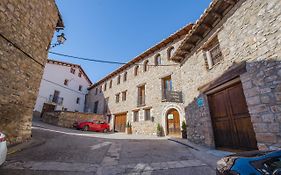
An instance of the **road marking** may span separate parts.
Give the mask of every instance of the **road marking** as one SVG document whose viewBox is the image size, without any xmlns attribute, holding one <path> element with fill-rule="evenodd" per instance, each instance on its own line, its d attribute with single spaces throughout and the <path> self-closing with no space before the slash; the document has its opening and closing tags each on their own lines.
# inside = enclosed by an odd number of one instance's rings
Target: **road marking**
<svg viewBox="0 0 281 175">
<path fill-rule="evenodd" d="M 105 142 L 95 145 L 91 146 L 91 150 L 95 150 L 101 148 L 105 146 L 111 145 L 113 143 L 111 142 Z"/>
</svg>

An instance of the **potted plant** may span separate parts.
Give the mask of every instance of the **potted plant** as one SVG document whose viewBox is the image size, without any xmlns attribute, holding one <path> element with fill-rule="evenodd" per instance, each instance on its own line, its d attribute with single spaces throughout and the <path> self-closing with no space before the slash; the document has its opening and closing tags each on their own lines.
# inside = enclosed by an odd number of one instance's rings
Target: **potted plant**
<svg viewBox="0 0 281 175">
<path fill-rule="evenodd" d="M 160 137 L 164 135 L 163 132 L 163 128 L 158 122 L 157 127 L 157 136 Z"/>
<path fill-rule="evenodd" d="M 130 122 L 128 121 L 126 125 L 127 134 L 132 134 L 132 126 Z"/>
<path fill-rule="evenodd" d="M 183 139 L 187 139 L 187 127 L 185 121 L 183 121 L 182 124 L 182 128 L 181 133 L 182 131 L 182 137 Z"/>
</svg>

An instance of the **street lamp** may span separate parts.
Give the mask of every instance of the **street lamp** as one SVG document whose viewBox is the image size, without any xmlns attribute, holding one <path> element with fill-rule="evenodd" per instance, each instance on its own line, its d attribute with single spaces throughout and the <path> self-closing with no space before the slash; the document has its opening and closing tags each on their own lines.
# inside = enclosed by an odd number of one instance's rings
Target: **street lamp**
<svg viewBox="0 0 281 175">
<path fill-rule="evenodd" d="M 64 33 L 59 34 L 61 35 L 57 35 L 57 39 L 56 43 L 50 45 L 52 46 L 49 48 L 53 48 L 64 43 L 66 40 Z"/>
</svg>

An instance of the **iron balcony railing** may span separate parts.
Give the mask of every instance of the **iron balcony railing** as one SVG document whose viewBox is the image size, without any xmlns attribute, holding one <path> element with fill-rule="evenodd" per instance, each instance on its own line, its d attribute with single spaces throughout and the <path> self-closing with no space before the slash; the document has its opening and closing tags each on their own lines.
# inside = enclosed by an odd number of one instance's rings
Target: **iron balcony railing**
<svg viewBox="0 0 281 175">
<path fill-rule="evenodd" d="M 49 103 L 54 103 L 58 105 L 62 105 L 63 102 L 63 98 L 62 97 L 54 96 L 55 95 L 50 95 L 49 97 L 49 101 L 48 99 Z"/>
<path fill-rule="evenodd" d="M 144 106 L 145 106 L 145 97 L 143 96 L 139 96 L 137 102 L 137 107 Z"/>
<path fill-rule="evenodd" d="M 171 91 L 165 90 L 164 92 L 163 90 L 162 97 L 162 101 L 168 102 L 172 102 L 181 103 L 183 102 L 182 92 L 180 91 Z"/>
</svg>

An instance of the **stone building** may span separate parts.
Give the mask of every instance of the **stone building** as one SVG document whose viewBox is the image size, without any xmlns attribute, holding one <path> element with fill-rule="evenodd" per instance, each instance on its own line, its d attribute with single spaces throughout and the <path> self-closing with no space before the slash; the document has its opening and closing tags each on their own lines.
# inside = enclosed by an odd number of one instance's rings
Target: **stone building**
<svg viewBox="0 0 281 175">
<path fill-rule="evenodd" d="M 191 30 L 182 43 L 172 59 L 180 63 L 181 75 L 182 82 L 181 86 L 184 96 L 184 103 L 187 122 L 188 138 L 194 142 L 212 146 L 235 149 L 263 149 L 272 148 L 281 144 L 281 104 L 281 100 L 280 96 L 281 90 L 281 44 L 281 10 L 281 1 L 277 0 L 266 1 L 262 0 L 214 0 L 210 6 L 196 23 Z"/>
<path fill-rule="evenodd" d="M 0 130 L 4 132 L 7 135 L 8 143 L 12 144 L 21 142 L 31 137 L 31 123 L 33 107 L 34 107 L 45 63 L 46 63 L 48 50 L 55 29 L 60 29 L 64 27 L 58 10 L 54 0 L 35 1 L 23 0 L 5 0 L 0 2 L 0 78 Z"/>
<path fill-rule="evenodd" d="M 170 134 L 180 134 L 180 123 L 185 120 L 184 107 L 182 102 L 182 98 L 180 82 L 180 66 L 170 59 L 175 51 L 181 43 L 186 34 L 188 33 L 192 26 L 193 25 L 187 25 L 166 39 L 157 44 L 135 58 L 127 64 L 121 67 L 93 85 L 89 88 L 89 92 L 86 104 L 88 109 L 92 112 L 109 114 L 111 125 L 115 130 L 124 132 L 126 123 L 127 121 L 131 122 L 134 133 L 143 134 L 156 134 L 156 128 L 158 123 L 162 125 L 168 134 L 165 116 L 169 114 L 175 118 L 170 125 Z"/>
<path fill-rule="evenodd" d="M 156 124 L 160 123 L 163 127 L 166 135 L 179 134 L 180 123 L 186 119 L 188 139 L 196 143 L 218 148 L 247 150 L 258 149 L 270 149 L 281 145 L 281 68 L 281 10 L 281 2 L 277 0 L 266 1 L 262 0 L 214 0 L 192 27 L 190 26 L 178 37 L 178 32 L 170 37 L 177 38 L 172 41 L 168 38 L 150 49 L 96 83 L 90 89 L 87 105 L 93 112 L 111 114 L 111 124 L 120 131 L 124 131 L 123 126 L 126 121 L 132 122 L 133 132 L 137 133 L 152 134 L 156 132 Z M 170 66 L 157 66 L 158 53 L 160 54 L 162 63 Z M 152 66 L 148 66 L 148 72 L 145 68 L 146 59 Z M 169 53 L 171 45 L 175 49 L 173 53 Z M 127 78 L 124 82 L 124 74 Z M 145 95 L 145 103 L 142 102 Z"/>
</svg>

